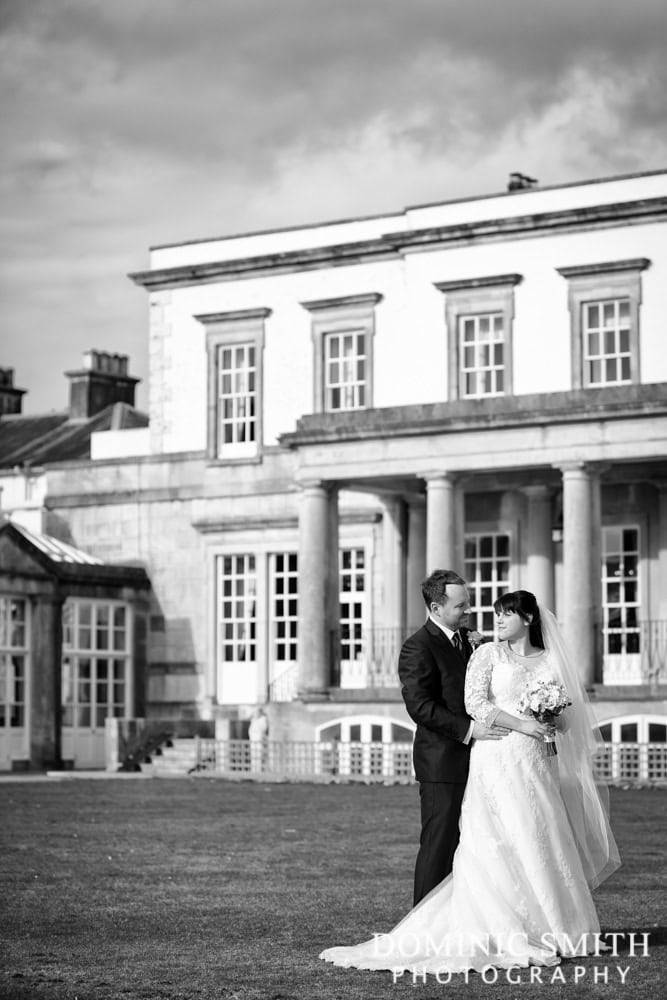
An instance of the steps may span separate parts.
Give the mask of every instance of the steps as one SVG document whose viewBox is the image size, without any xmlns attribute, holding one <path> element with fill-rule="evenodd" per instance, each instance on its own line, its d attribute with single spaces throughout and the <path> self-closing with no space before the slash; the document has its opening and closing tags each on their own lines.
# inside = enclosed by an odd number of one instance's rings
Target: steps
<svg viewBox="0 0 667 1000">
<path fill-rule="evenodd" d="M 162 746 L 162 754 L 152 754 L 152 764 L 143 764 L 141 768 L 142 772 L 149 773 L 155 776 L 177 776 L 186 774 L 196 765 L 197 748 L 197 741 L 193 738 L 174 738 L 171 747 Z"/>
</svg>

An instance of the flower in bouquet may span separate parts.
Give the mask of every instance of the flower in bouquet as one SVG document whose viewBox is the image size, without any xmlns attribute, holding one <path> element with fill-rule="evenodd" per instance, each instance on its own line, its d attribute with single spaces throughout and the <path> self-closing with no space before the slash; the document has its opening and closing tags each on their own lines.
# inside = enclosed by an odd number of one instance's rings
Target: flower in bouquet
<svg viewBox="0 0 667 1000">
<path fill-rule="evenodd" d="M 518 699 L 518 706 L 521 711 L 532 713 L 537 720 L 543 723 L 553 723 L 556 717 L 567 707 L 572 703 L 564 687 L 555 681 L 542 679 L 531 680 Z M 552 740 L 547 739 L 550 754 L 556 752 Z"/>
<path fill-rule="evenodd" d="M 555 681 L 537 679 L 530 682 L 520 696 L 518 706 L 522 712 L 530 711 L 540 721 L 548 721 L 549 717 L 554 718 L 572 703 L 564 687 Z"/>
</svg>

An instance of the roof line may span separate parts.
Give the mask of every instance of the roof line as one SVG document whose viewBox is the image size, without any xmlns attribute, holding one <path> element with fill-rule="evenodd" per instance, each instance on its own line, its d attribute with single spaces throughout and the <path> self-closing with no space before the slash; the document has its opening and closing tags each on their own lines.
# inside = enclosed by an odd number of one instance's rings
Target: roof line
<svg viewBox="0 0 667 1000">
<path fill-rule="evenodd" d="M 380 212 L 373 214 L 330 219 L 269 229 L 241 231 L 237 233 L 150 245 L 149 252 L 210 243 L 218 243 L 254 237 L 313 229 L 328 226 L 345 225 L 355 222 L 361 222 L 404 215 L 409 212 L 428 208 L 488 200 L 496 198 L 535 193 L 593 185 L 660 175 L 667 172 L 667 167 L 658 169 L 555 184 L 510 191 L 504 190 L 477 195 L 412 204 L 395 211 Z"/>
</svg>

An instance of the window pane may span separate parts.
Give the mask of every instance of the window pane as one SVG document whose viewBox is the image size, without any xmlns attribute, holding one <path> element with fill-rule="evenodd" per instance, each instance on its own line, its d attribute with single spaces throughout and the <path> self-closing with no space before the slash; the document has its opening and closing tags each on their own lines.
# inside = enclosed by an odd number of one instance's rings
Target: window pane
<svg viewBox="0 0 667 1000">
<path fill-rule="evenodd" d="M 607 355 L 611 355 L 615 353 L 615 330 L 606 330 L 604 334 L 604 353 Z"/>
</svg>

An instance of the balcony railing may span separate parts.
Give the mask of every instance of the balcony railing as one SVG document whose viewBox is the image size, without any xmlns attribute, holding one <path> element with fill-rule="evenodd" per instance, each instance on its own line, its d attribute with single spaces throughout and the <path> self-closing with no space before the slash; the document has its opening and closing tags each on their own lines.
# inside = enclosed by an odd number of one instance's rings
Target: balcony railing
<svg viewBox="0 0 667 1000">
<path fill-rule="evenodd" d="M 609 629 L 604 631 L 603 682 L 607 684 L 638 684 L 656 687 L 667 682 L 667 620 L 652 619 L 639 622 L 636 629 L 619 630 Z M 617 645 L 617 651 L 609 652 L 611 644 Z"/>
<path fill-rule="evenodd" d="M 294 741 L 290 742 L 198 739 L 195 770 L 231 776 L 259 776 L 302 780 L 346 778 L 367 778 L 371 780 L 413 781 L 412 758 L 412 744 L 403 742 L 389 743 L 373 743 L 329 741 Z"/>
<path fill-rule="evenodd" d="M 397 671 L 399 653 L 403 642 L 415 629 L 386 628 L 366 629 L 355 629 L 351 627 L 330 632 L 330 642 L 333 686 L 345 689 L 360 689 L 397 688 L 399 683 Z"/>
<path fill-rule="evenodd" d="M 411 743 L 373 743 L 329 741 L 253 742 L 246 740 L 219 740 L 199 738 L 197 742 L 196 764 L 193 770 L 226 777 L 253 778 L 260 780 L 285 780 L 322 781 L 353 780 L 382 783 L 408 783 L 414 781 Z M 667 743 L 609 743 L 602 746 L 595 760 L 596 775 L 602 781 L 621 783 L 628 781 L 661 784 L 667 783 Z"/>
<path fill-rule="evenodd" d="M 332 686 L 346 690 L 367 689 L 398 688 L 397 664 L 401 646 L 413 629 L 378 628 L 352 630 L 331 630 L 329 640 Z M 649 685 L 653 687 L 667 683 L 667 620 L 647 620 L 638 624 L 637 631 L 619 633 L 619 653 L 605 654 L 603 664 L 604 683 L 610 685 Z M 297 695 L 297 663 L 286 663 L 278 665 L 269 687 L 269 701 L 292 701 Z"/>
</svg>

